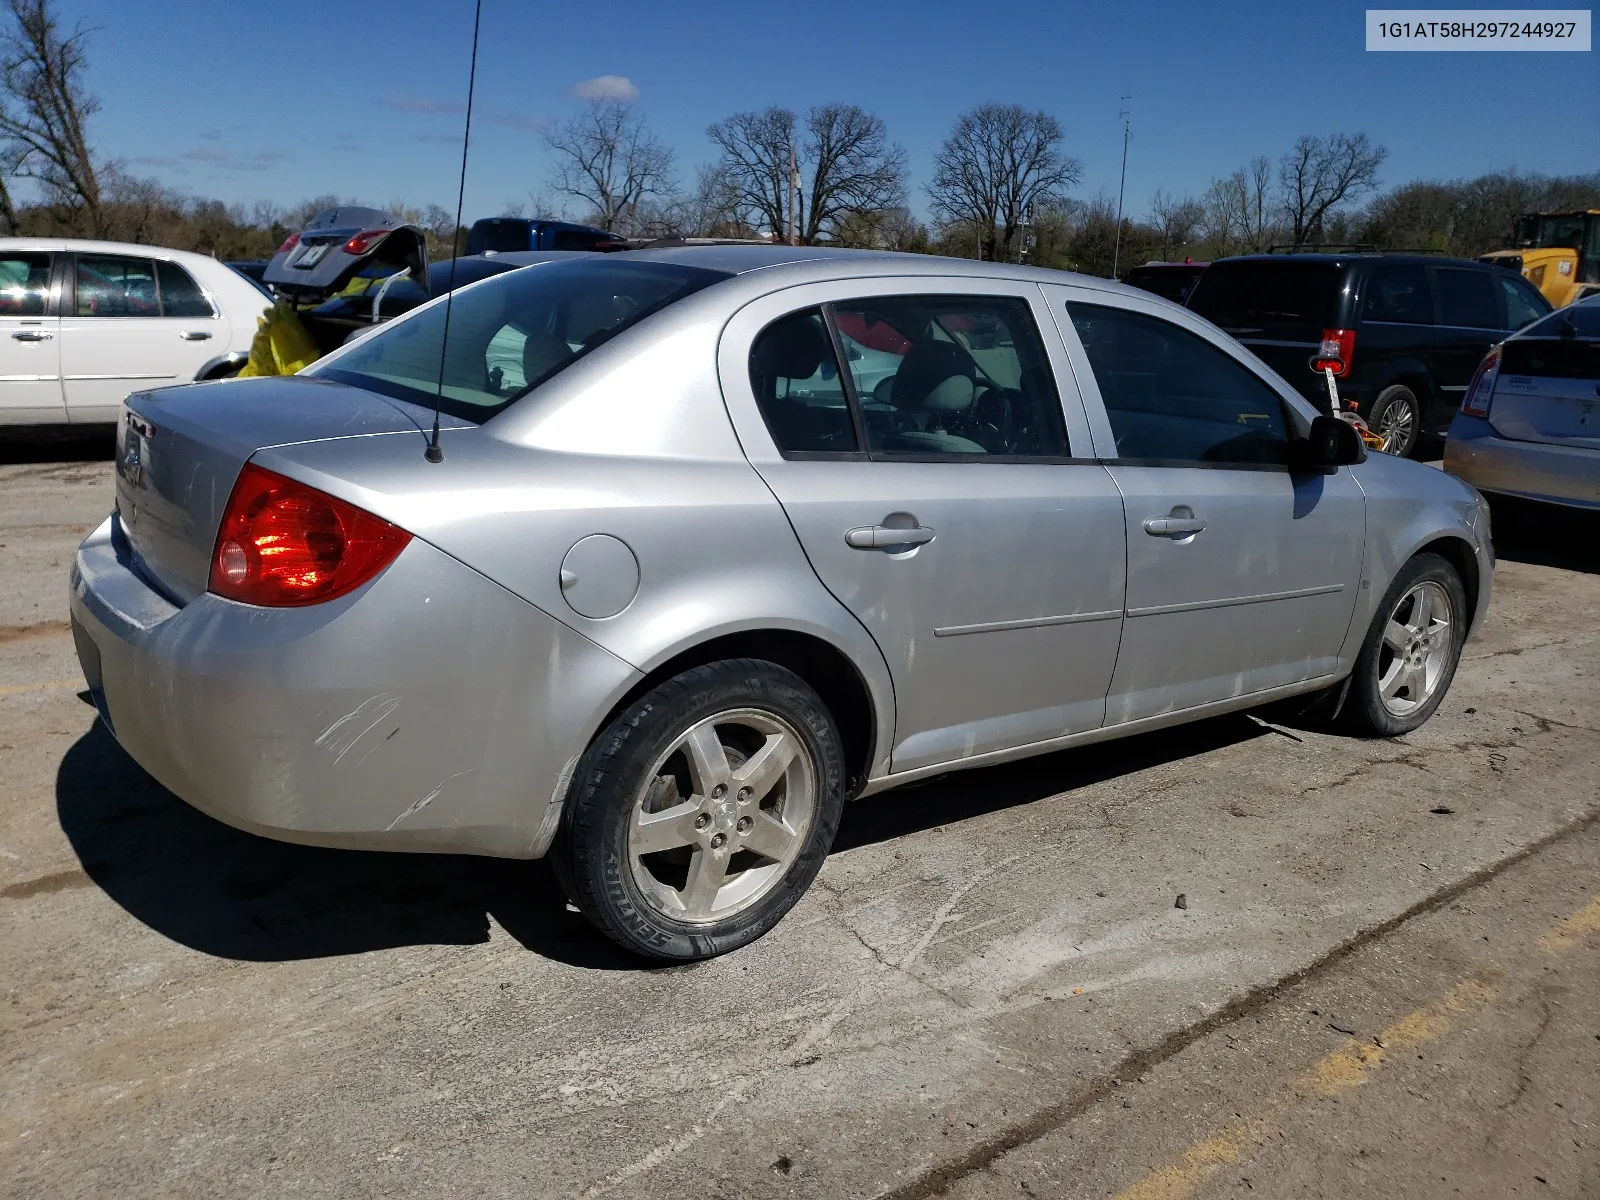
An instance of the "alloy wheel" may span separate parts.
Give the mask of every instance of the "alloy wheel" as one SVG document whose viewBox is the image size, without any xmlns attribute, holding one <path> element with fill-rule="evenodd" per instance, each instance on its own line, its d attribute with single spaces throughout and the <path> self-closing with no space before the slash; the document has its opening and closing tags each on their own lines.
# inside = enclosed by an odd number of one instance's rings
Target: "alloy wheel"
<svg viewBox="0 0 1600 1200">
<path fill-rule="evenodd" d="M 805 844 L 816 809 L 818 772 L 805 742 L 788 722 L 768 711 L 741 707 L 700 720 L 681 734 L 656 762 L 635 797 L 629 817 L 628 850 L 632 878 L 647 902 L 663 915 L 679 922 L 698 924 L 721 921 L 755 905 L 781 882 Z"/>
<path fill-rule="evenodd" d="M 1423 580 L 1404 593 L 1392 610 L 1384 631 L 1378 666 L 1378 696 L 1387 711 L 1397 717 L 1407 716 L 1429 701 L 1446 672 L 1453 648 L 1452 605 L 1448 591 L 1434 580 Z"/>
<path fill-rule="evenodd" d="M 1382 453 L 1394 455 L 1404 454 L 1411 444 L 1417 420 L 1415 408 L 1409 400 L 1396 396 L 1378 417 L 1377 433 L 1383 438 Z"/>
</svg>

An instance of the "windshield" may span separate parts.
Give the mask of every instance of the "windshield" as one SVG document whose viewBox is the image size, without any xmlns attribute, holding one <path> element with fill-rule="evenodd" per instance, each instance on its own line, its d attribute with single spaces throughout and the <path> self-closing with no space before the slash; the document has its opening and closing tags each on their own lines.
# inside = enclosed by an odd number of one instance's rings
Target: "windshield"
<svg viewBox="0 0 1600 1200">
<path fill-rule="evenodd" d="M 1229 331 L 1289 333 L 1290 328 L 1303 333 L 1303 340 L 1318 340 L 1321 329 L 1334 326 L 1341 295 L 1342 267 L 1334 264 L 1263 260 L 1215 263 L 1208 267 L 1193 288 L 1187 307 Z"/>
<path fill-rule="evenodd" d="M 1576 213 L 1532 218 L 1521 233 L 1525 244 L 1535 248 L 1566 248 L 1582 250 L 1586 214 Z"/>
<path fill-rule="evenodd" d="M 450 310 L 448 351 L 444 358 L 442 396 L 439 389 L 446 303 L 440 298 L 408 319 L 382 329 L 304 372 L 430 407 L 438 400 L 441 410 L 476 422 L 484 421 L 619 332 L 643 320 L 675 301 L 729 276 L 724 273 L 684 266 L 585 258 L 575 262 L 541 264 L 508 272 L 455 295 Z"/>
</svg>

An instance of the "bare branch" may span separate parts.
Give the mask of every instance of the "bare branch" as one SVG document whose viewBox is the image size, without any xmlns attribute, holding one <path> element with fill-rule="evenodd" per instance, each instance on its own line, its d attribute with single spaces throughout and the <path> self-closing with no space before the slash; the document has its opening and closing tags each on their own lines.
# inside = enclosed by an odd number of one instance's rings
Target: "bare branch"
<svg viewBox="0 0 1600 1200">
<path fill-rule="evenodd" d="M 1081 180 L 1081 163 L 1061 152 L 1062 131 L 1058 121 L 1047 112 L 1029 112 L 1016 105 L 984 104 L 962 115 L 934 158 L 934 177 L 928 192 L 935 216 L 945 225 L 969 224 L 978 231 L 981 258 L 1008 260 L 1025 214 L 1061 199 L 1066 190 Z"/>
<path fill-rule="evenodd" d="M 544 134 L 547 146 L 556 154 L 558 162 L 554 190 L 590 205 L 595 223 L 607 230 L 625 234 L 633 233 L 639 211 L 645 200 L 667 196 L 672 190 L 673 153 L 652 134 L 629 102 L 614 100 L 591 101 L 581 113 Z"/>
<path fill-rule="evenodd" d="M 1338 133 L 1323 139 L 1303 135 L 1279 162 L 1279 182 L 1285 218 L 1290 225 L 1295 244 L 1299 245 L 1321 236 L 1327 217 L 1338 205 L 1377 188 L 1377 170 L 1388 154 L 1384 148 L 1373 146 L 1363 132 L 1353 135 Z"/>
</svg>

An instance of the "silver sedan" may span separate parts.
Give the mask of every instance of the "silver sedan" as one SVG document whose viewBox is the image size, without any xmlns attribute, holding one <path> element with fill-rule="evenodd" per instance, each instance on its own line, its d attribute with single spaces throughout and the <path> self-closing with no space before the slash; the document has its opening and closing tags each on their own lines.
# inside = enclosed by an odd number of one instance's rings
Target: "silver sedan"
<svg viewBox="0 0 1600 1200">
<path fill-rule="evenodd" d="M 1369 735 L 1414 730 L 1437 708 L 1488 600 L 1493 559 L 1485 507 L 1471 487 L 1419 464 L 1377 455 L 1205 320 L 1149 294 L 1095 279 L 1008 265 L 820 249 L 716 247 L 582 257 L 510 271 L 418 309 L 294 377 L 198 385 L 130 397 L 118 434 L 116 512 L 82 544 L 71 581 L 78 655 L 106 726 L 156 779 L 207 814 L 265 836 L 319 845 L 534 858 L 548 854 L 574 903 L 622 946 L 655 959 L 692 959 L 730 950 L 768 931 L 806 890 L 828 852 L 845 802 L 930 775 L 1120 737 L 1297 696 Z"/>
<path fill-rule="evenodd" d="M 1522 330 L 1488 353 L 1479 367 L 1448 433 L 1443 469 L 1488 492 L 1583 509 L 1600 510 L 1600 296 L 1561 308 Z"/>
</svg>

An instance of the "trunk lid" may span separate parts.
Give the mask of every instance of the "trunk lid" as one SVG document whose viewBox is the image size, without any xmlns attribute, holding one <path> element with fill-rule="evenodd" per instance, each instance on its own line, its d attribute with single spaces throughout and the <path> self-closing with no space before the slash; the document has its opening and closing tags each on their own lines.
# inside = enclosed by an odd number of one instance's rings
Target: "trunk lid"
<svg viewBox="0 0 1600 1200">
<path fill-rule="evenodd" d="M 120 530 L 137 570 L 176 602 L 185 604 L 206 590 L 216 533 L 239 470 L 259 450 L 271 446 L 384 434 L 415 433 L 421 440 L 433 416 L 410 404 L 346 385 L 302 376 L 223 381 L 131 395 L 127 400 L 116 433 L 116 509 Z M 447 416 L 440 422 L 448 429 L 465 423 Z"/>
<path fill-rule="evenodd" d="M 1497 434 L 1513 440 L 1564 444 L 1600 450 L 1600 340 L 1572 338 L 1523 338 L 1513 338 L 1504 343 L 1489 419 Z"/>
</svg>

